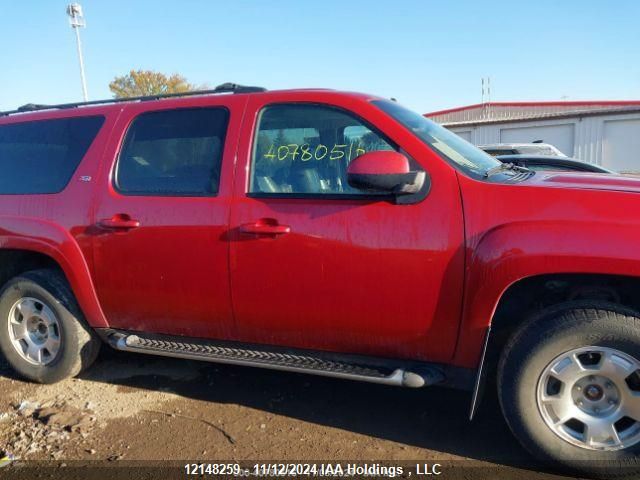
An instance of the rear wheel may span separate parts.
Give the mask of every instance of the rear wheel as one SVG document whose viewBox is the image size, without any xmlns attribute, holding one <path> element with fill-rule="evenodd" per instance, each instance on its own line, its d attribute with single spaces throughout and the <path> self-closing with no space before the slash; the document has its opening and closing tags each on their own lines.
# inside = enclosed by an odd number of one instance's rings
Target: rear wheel
<svg viewBox="0 0 640 480">
<path fill-rule="evenodd" d="M 525 447 L 539 458 L 561 464 L 587 473 L 605 475 L 609 477 L 630 475 L 640 470 L 640 320 L 637 313 L 619 306 L 602 302 L 573 302 L 548 309 L 521 327 L 513 336 L 505 348 L 499 365 L 498 386 L 502 410 L 511 429 Z"/>
<path fill-rule="evenodd" d="M 64 277 L 58 272 L 51 270 L 29 271 L 9 281 L 0 292 L 0 350 L 12 367 L 25 378 L 40 383 L 53 383 L 76 375 L 93 363 L 99 351 L 101 343 L 98 337 L 85 323 L 82 314 Z"/>
</svg>

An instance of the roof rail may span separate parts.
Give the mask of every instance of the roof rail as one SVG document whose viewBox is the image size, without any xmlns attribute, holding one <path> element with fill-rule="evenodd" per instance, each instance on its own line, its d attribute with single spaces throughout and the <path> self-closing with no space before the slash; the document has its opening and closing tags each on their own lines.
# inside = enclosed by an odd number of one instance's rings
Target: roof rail
<svg viewBox="0 0 640 480">
<path fill-rule="evenodd" d="M 110 99 L 52 105 L 32 104 L 32 103 L 24 105 L 14 110 L 8 111 L 0 112 L 0 116 L 5 116 L 20 113 L 30 112 L 43 110 L 77 108 L 77 107 L 137 101 L 141 102 L 168 98 L 183 97 L 203 95 L 209 95 L 225 93 L 234 93 L 232 94 L 266 92 L 266 89 L 262 87 L 237 85 L 237 84 L 228 82 L 217 86 L 215 89 L 190 91 L 179 93 L 173 93 Z"/>
</svg>

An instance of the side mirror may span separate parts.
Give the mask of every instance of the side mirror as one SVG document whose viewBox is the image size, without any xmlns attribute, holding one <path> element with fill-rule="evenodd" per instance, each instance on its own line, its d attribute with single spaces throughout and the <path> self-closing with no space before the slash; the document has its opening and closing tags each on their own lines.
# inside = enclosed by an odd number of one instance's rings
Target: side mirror
<svg viewBox="0 0 640 480">
<path fill-rule="evenodd" d="M 396 195 L 406 195 L 415 193 L 421 190 L 424 184 L 426 175 L 424 171 L 411 171 L 409 161 L 403 154 L 393 151 L 373 151 L 357 156 L 349 165 L 347 171 L 347 179 L 350 186 L 363 190 L 388 193 Z"/>
</svg>

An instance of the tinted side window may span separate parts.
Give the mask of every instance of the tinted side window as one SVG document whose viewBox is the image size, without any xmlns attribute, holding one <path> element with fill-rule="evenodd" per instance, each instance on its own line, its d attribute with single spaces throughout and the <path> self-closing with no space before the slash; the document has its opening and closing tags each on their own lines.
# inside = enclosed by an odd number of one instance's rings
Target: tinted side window
<svg viewBox="0 0 640 480">
<path fill-rule="evenodd" d="M 128 130 L 118 162 L 115 179 L 118 190 L 125 194 L 205 196 L 217 193 L 219 185 L 221 162 L 229 115 L 225 107 L 185 109 L 148 112 L 138 116 Z"/>
<path fill-rule="evenodd" d="M 522 154 L 543 155 L 552 155 L 550 156 L 556 155 L 556 152 L 552 149 L 548 147 L 540 146 L 533 146 L 529 147 L 525 146 L 521 146 L 516 149 L 517 151 L 516 153 Z"/>
<path fill-rule="evenodd" d="M 348 185 L 346 174 L 348 164 L 356 157 L 366 152 L 381 150 L 396 150 L 390 142 L 356 118 L 340 110 L 328 107 L 298 104 L 269 106 L 261 112 L 253 154 L 250 191 L 254 193 L 301 194 L 344 194 L 348 195 L 367 194 Z"/>
<path fill-rule="evenodd" d="M 0 194 L 47 194 L 60 192 L 65 188 L 104 122 L 104 116 L 93 116 L 25 122 L 0 126 Z"/>
<path fill-rule="evenodd" d="M 495 150 L 487 149 L 489 150 L 484 150 L 485 152 L 486 153 L 492 156 L 507 155 L 515 154 L 520 153 L 514 150 L 505 149 L 501 150 Z"/>
</svg>

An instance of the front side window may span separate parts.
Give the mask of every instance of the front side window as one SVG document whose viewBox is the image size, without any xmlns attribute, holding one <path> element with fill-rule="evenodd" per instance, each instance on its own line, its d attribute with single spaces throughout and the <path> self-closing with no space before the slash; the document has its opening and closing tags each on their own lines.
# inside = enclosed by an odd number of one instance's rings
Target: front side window
<svg viewBox="0 0 640 480">
<path fill-rule="evenodd" d="M 115 182 L 117 189 L 124 194 L 158 196 L 168 195 L 191 196 L 206 196 L 216 194 L 218 190 L 222 156 L 229 115 L 227 109 L 220 107 L 211 108 L 182 109 L 150 112 L 141 114 L 134 120 L 127 133 L 116 169 Z"/>
<path fill-rule="evenodd" d="M 261 113 L 253 151 L 250 192 L 268 194 L 309 194 L 358 195 L 367 193 L 349 186 L 347 182 L 347 167 L 353 159 L 366 152 L 384 150 L 396 150 L 392 143 L 358 119 L 338 109 L 316 105 L 290 104 L 266 107 Z"/>
<path fill-rule="evenodd" d="M 91 116 L 46 120 L 0 125 L 0 194 L 47 194 L 58 193 L 65 188 L 104 123 L 104 116 Z"/>
</svg>

